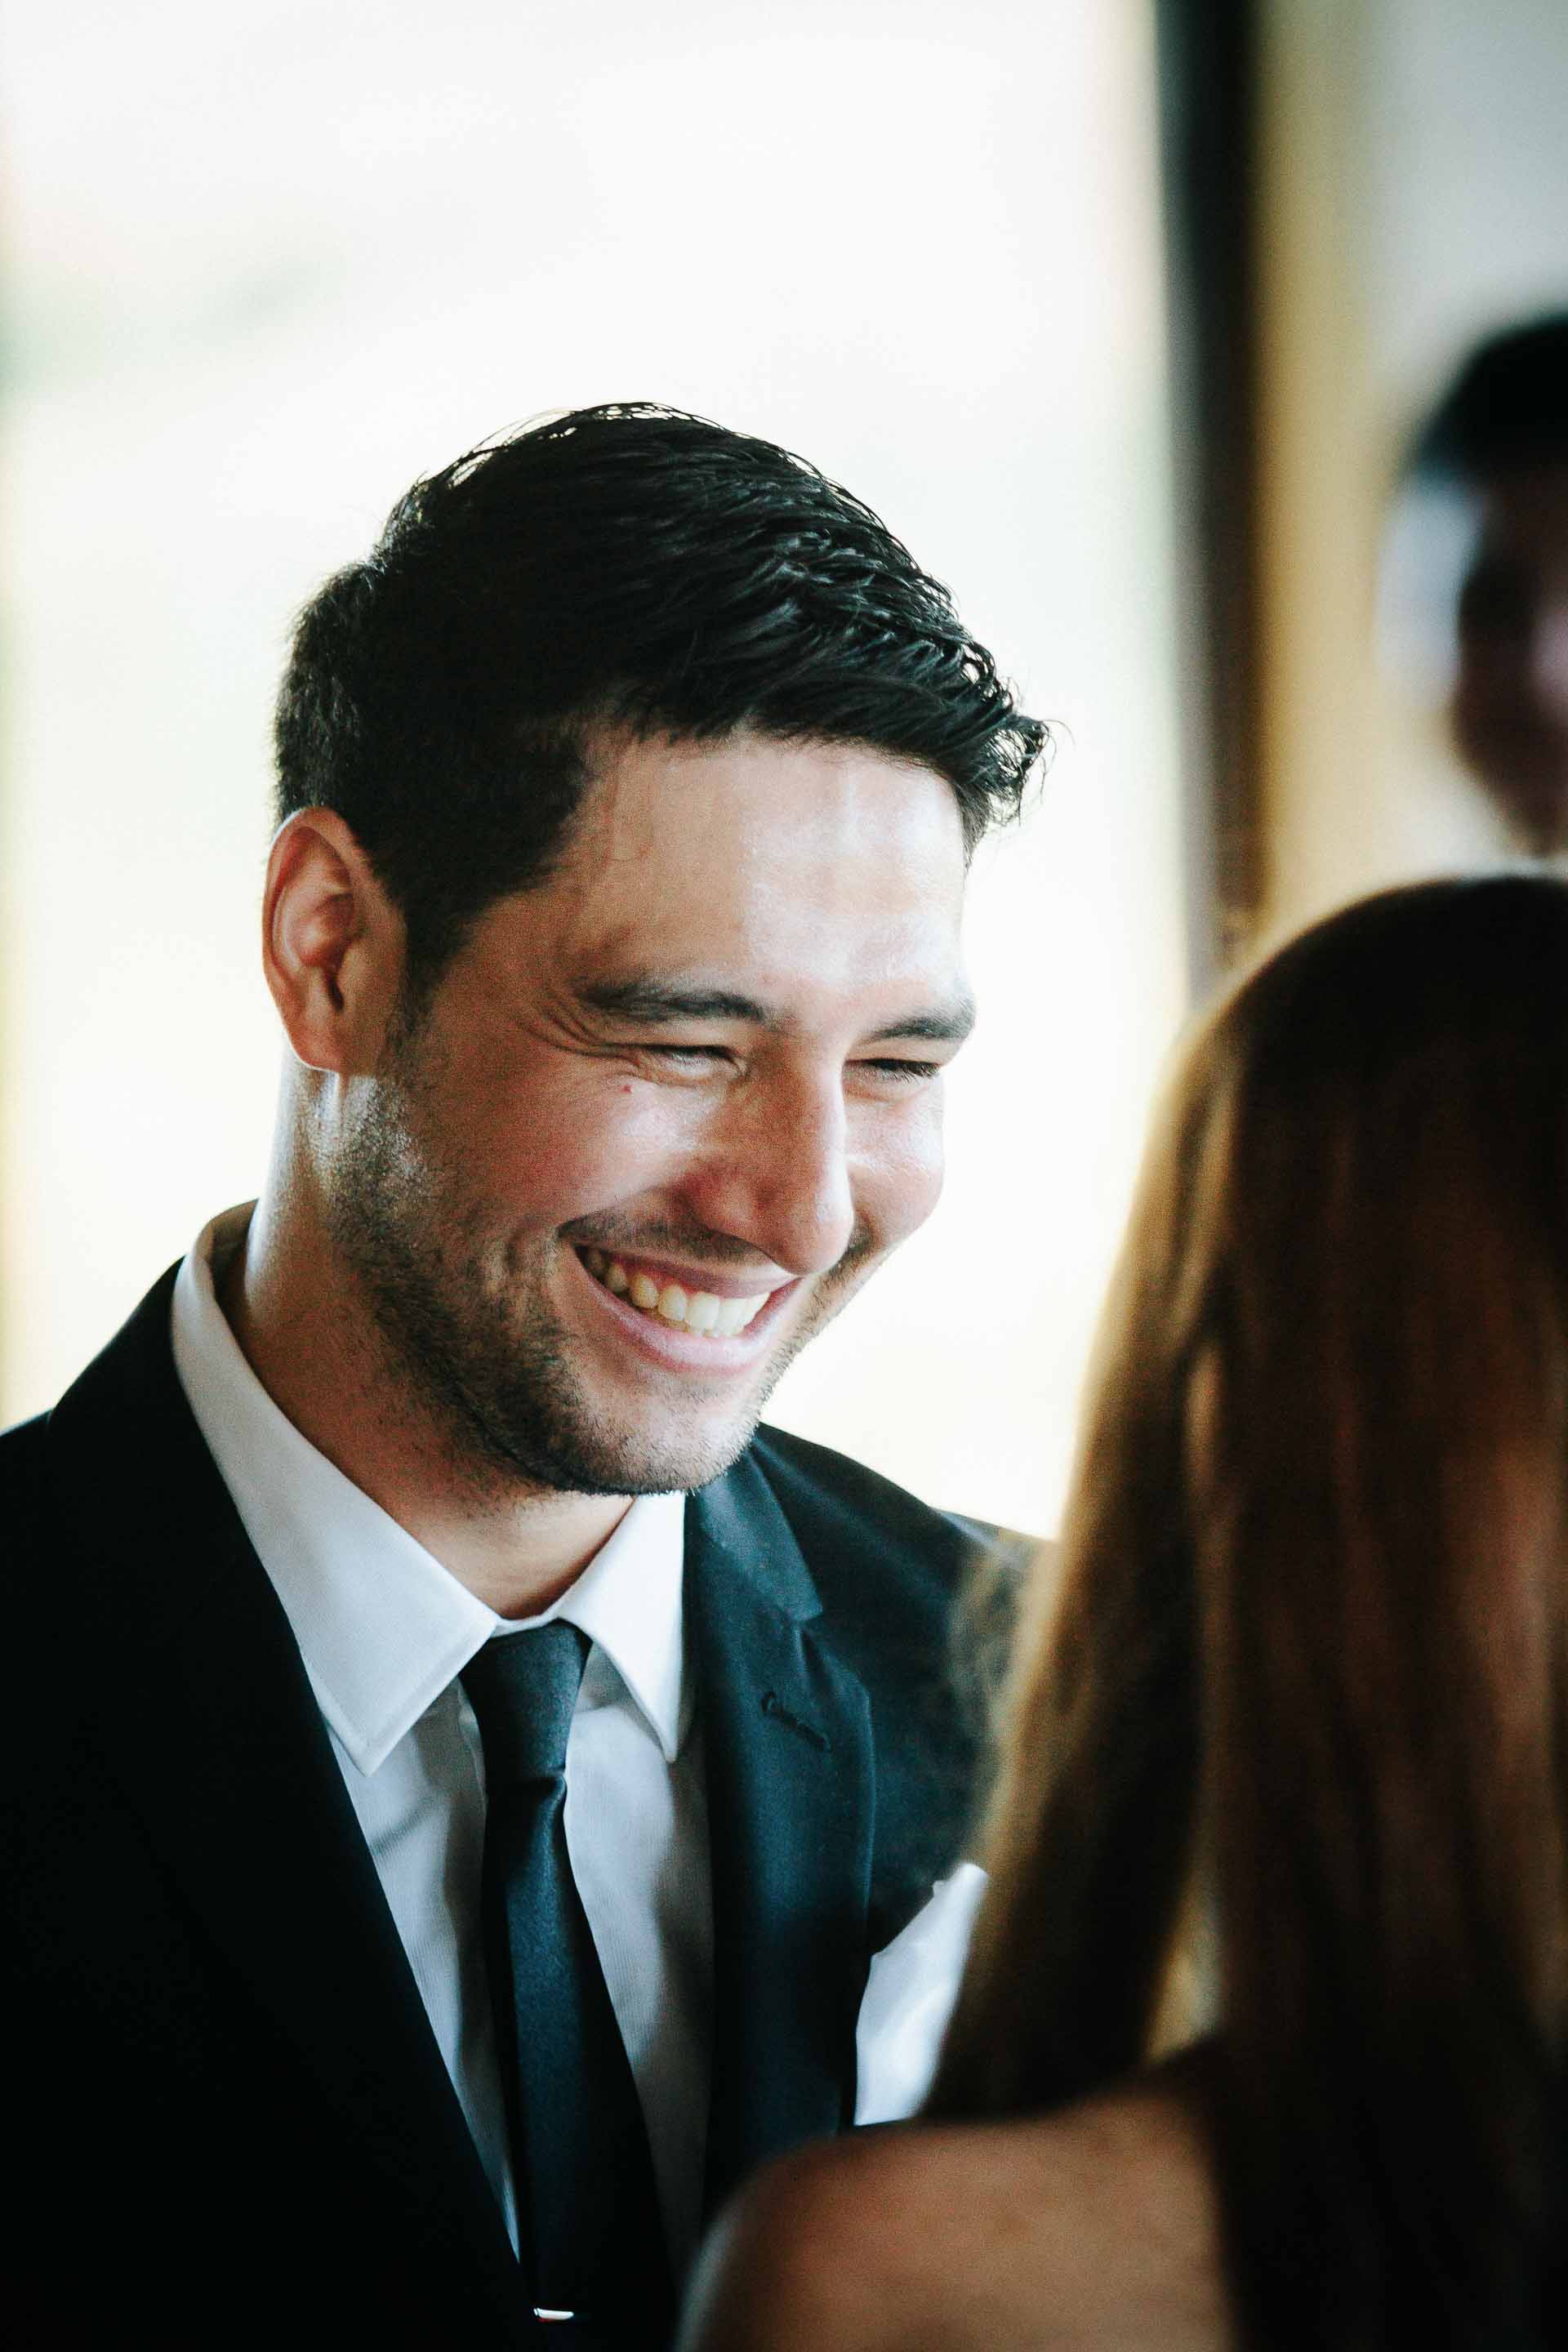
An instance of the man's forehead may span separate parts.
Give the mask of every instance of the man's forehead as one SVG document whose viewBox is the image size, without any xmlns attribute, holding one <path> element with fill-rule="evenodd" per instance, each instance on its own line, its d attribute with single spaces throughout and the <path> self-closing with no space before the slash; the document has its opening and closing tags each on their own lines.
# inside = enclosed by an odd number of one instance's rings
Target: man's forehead
<svg viewBox="0 0 1568 2352">
<path fill-rule="evenodd" d="M 521 951 L 590 1010 L 620 1019 L 730 1018 L 770 1028 L 834 1027 L 861 1033 L 908 1023 L 903 1034 L 953 1034 L 964 1024 L 959 945 L 965 864 L 957 803 L 944 779 L 863 750 L 762 741 L 719 746 L 631 746 L 618 772 L 593 789 L 596 801 L 554 873 L 521 916 Z"/>
<path fill-rule="evenodd" d="M 634 736 L 605 730 L 589 740 L 587 784 L 575 824 L 578 841 L 598 851 L 658 848 L 662 840 L 697 831 L 743 834 L 760 824 L 784 824 L 823 835 L 855 825 L 873 805 L 881 823 L 907 835 L 925 830 L 952 833 L 962 843 L 962 818 L 952 782 L 924 763 L 858 742 L 767 735 L 742 727 L 716 739 Z"/>
<path fill-rule="evenodd" d="M 952 788 L 931 771 L 890 761 L 879 752 L 765 742 L 705 751 L 669 746 L 595 787 L 570 847 L 547 887 L 581 946 L 627 964 L 695 962 L 710 941 L 718 961 L 786 941 L 790 961 L 815 949 L 830 961 L 851 950 L 859 958 L 921 959 L 932 942 L 939 955 L 957 933 L 965 870 L 962 822 Z"/>
</svg>

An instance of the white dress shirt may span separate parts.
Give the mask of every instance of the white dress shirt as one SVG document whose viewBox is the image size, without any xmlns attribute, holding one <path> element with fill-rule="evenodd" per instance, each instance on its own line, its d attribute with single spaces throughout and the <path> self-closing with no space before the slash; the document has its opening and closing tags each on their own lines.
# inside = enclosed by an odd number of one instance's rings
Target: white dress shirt
<svg viewBox="0 0 1568 2352">
<path fill-rule="evenodd" d="M 712 1930 L 705 1785 L 682 1645 L 683 1496 L 638 1497 L 573 1587 L 536 1620 L 500 1620 L 289 1423 L 253 1374 L 217 1303 L 216 1284 L 249 1219 L 248 1205 L 213 1220 L 179 1268 L 172 1310 L 174 1362 L 190 1406 L 289 1622 L 436 2037 L 515 2246 L 517 2236 L 504 2105 L 493 2036 L 479 1915 L 485 1784 L 479 1729 L 457 1677 L 490 1635 L 563 1615 L 592 1643 L 568 1745 L 565 1829 L 571 1863 L 643 2105 L 665 2225 L 678 2276 L 694 2251 L 700 2222 L 710 2063 Z M 873 1965 L 858 2026 L 858 2122 L 908 2115 L 922 2097 L 957 1984 L 982 1874 L 965 1864 Z"/>
</svg>

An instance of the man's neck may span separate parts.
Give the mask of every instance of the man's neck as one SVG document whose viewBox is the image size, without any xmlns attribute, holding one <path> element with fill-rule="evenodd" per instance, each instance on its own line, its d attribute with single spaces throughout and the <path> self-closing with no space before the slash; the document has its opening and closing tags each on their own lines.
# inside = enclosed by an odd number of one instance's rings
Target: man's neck
<svg viewBox="0 0 1568 2352">
<path fill-rule="evenodd" d="M 395 1373 L 385 1339 L 332 1264 L 322 1264 L 265 1197 L 218 1282 L 218 1302 L 250 1367 L 280 1411 L 319 1451 L 405 1528 L 464 1586 L 504 1618 L 522 1618 L 540 1612 L 573 1583 L 624 1518 L 630 1498 L 584 1495 L 522 1485 L 459 1460 L 448 1437 Z"/>
</svg>

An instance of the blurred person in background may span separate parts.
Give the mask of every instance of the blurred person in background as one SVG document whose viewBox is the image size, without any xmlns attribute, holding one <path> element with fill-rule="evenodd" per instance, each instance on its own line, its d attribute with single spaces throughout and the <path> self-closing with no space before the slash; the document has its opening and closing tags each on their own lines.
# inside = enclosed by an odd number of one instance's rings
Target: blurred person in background
<svg viewBox="0 0 1568 2352">
<path fill-rule="evenodd" d="M 923 2091 L 961 1960 L 977 1873 L 956 1871 L 973 1741 L 946 1700 L 947 1610 L 977 1533 L 824 1448 L 756 1427 L 782 1369 L 934 1206 L 941 1181 L 941 1075 L 973 1017 L 958 948 L 964 869 L 980 834 L 1013 814 L 1044 740 L 934 583 L 866 507 L 787 452 L 679 413 L 634 404 L 570 414 L 471 453 L 408 492 L 371 556 L 331 579 L 300 616 L 278 712 L 279 805 L 264 899 L 263 964 L 289 1045 L 272 1162 L 258 1202 L 218 1215 L 58 1407 L 0 1446 L 16 1689 L 0 1782 L 10 1875 L 7 2105 L 24 2179 L 8 2201 L 5 2316 L 32 2343 L 285 2344 L 660 2347 L 703 2215 L 762 2158 L 820 2130 L 908 2111 Z"/>
<path fill-rule="evenodd" d="M 1356 904 L 1284 947 L 1204 1024 L 1180 1068 L 1145 1168 L 1101 1336 L 1057 1573 L 1043 1570 L 1019 1650 L 985 1851 L 992 1874 L 926 2121 L 799 2154 L 752 2187 L 706 2256 L 683 2352 L 1548 2352 L 1568 2331 L 1568 2184 L 1563 2170 L 1568 1897 L 1568 884 L 1513 875 L 1412 887 Z"/>
<path fill-rule="evenodd" d="M 1414 438 L 1402 475 L 1391 526 L 1384 596 L 1397 667 L 1423 691 L 1442 697 L 1452 742 L 1465 768 L 1488 795 L 1512 845 L 1533 856 L 1559 856 L 1568 850 L 1568 312 L 1558 312 L 1500 331 L 1473 351 Z"/>
</svg>

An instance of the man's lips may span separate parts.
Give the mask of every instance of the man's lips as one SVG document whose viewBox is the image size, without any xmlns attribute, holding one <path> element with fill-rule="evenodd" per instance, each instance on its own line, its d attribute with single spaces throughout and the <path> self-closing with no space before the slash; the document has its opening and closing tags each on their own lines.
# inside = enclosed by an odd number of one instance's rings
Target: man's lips
<svg viewBox="0 0 1568 2352">
<path fill-rule="evenodd" d="M 576 1253 L 591 1277 L 630 1312 L 710 1341 L 739 1339 L 782 1289 L 794 1288 L 789 1281 L 758 1288 L 757 1278 L 674 1266 L 650 1258 L 584 1245 Z"/>
</svg>

